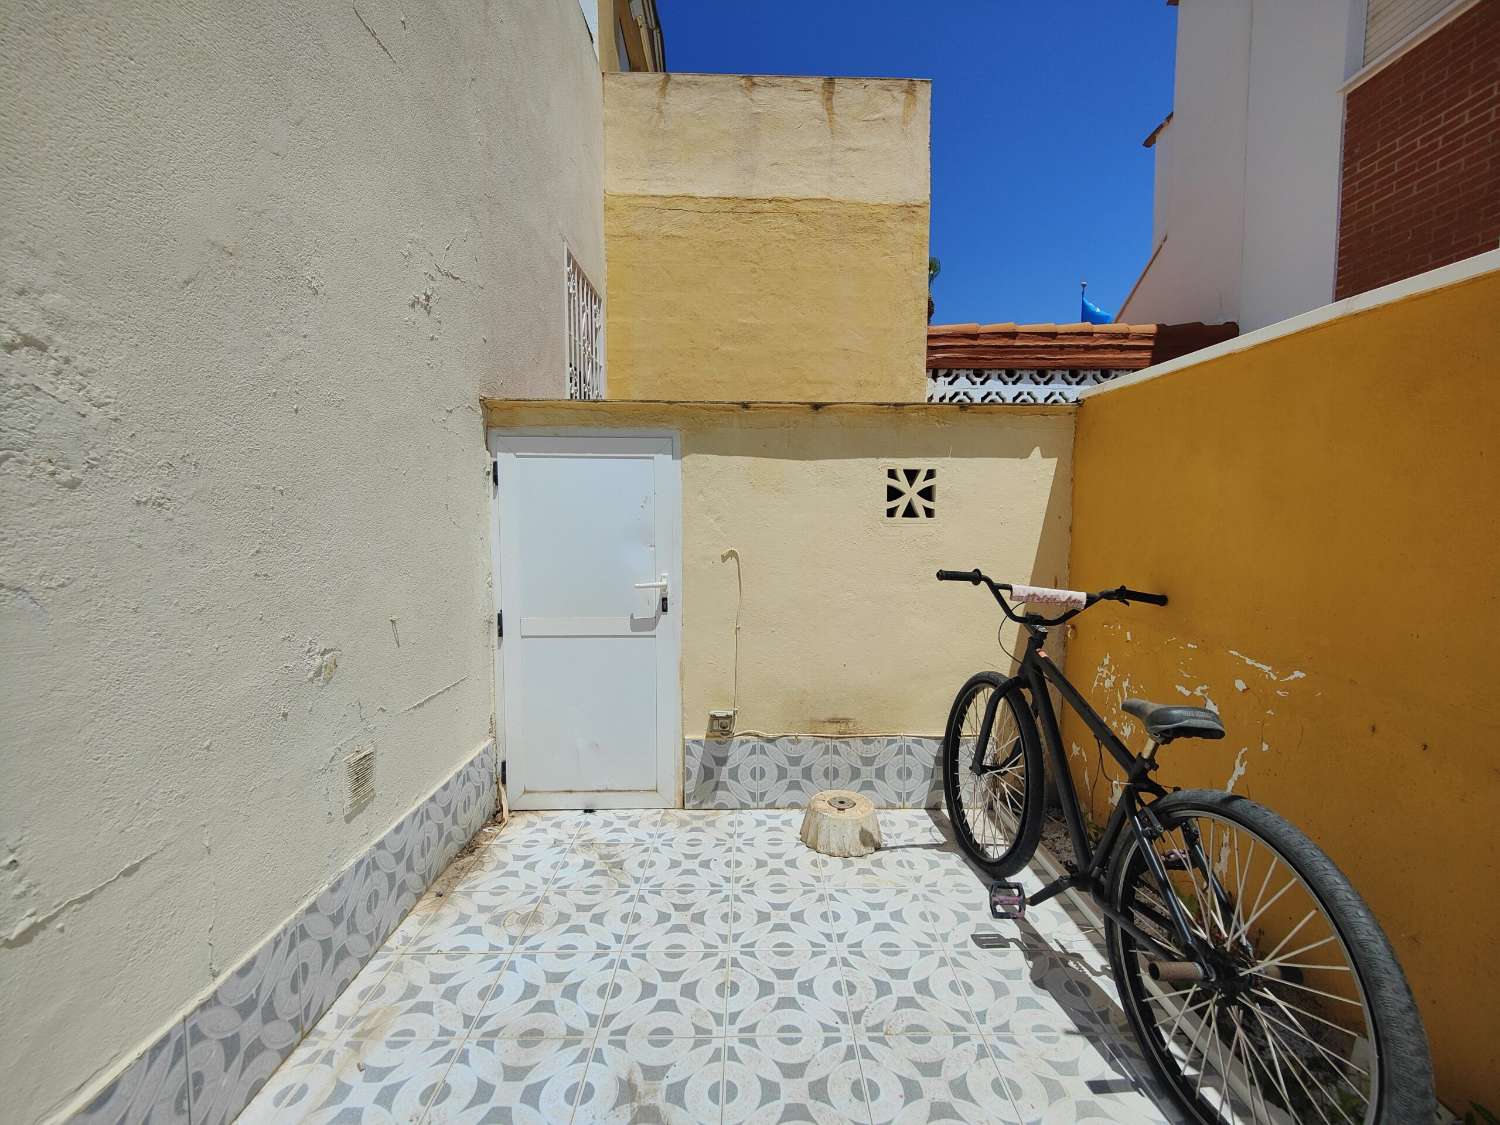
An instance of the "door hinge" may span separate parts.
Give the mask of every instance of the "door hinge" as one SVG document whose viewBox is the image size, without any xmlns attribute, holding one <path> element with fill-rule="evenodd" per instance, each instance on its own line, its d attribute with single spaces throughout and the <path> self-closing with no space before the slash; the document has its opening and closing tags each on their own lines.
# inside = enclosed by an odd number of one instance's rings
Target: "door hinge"
<svg viewBox="0 0 1500 1125">
<path fill-rule="evenodd" d="M 497 612 L 496 616 L 497 634 L 497 639 L 503 639 L 504 634 L 503 623 L 503 612 Z"/>
<path fill-rule="evenodd" d="M 503 759 L 500 763 L 500 783 L 503 785 L 507 783 L 507 762 Z"/>
<path fill-rule="evenodd" d="M 490 476 L 493 487 L 498 488 L 498 459 L 493 459 L 490 464 Z"/>
</svg>

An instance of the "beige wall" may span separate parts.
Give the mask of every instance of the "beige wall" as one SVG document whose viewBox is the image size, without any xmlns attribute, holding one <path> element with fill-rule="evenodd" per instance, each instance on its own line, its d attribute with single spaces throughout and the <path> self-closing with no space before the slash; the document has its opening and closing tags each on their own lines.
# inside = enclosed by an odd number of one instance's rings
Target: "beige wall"
<svg viewBox="0 0 1500 1125">
<path fill-rule="evenodd" d="M 1009 664 L 996 642 L 1000 613 L 980 590 L 935 582 L 937 568 L 981 566 L 993 574 L 1050 584 L 1066 582 L 1072 425 L 1071 408 L 964 409 L 951 406 L 724 407 L 612 403 L 541 406 L 491 404 L 490 425 L 509 427 L 624 427 L 672 430 L 681 434 L 684 509 L 682 627 L 683 730 L 686 738 L 704 735 L 708 710 L 731 707 L 735 694 L 735 612 L 740 593 L 738 727 L 771 733 L 940 734 L 955 690 L 975 670 Z M 889 519 L 884 515 L 886 466 L 937 468 L 937 516 L 931 520 Z M 1007 626 L 1004 643 L 1015 649 L 1013 631 Z"/>
<path fill-rule="evenodd" d="M 40 1120 L 130 1055 L 488 738 L 492 709 L 487 473 L 479 397 L 564 394 L 563 238 L 602 288 L 602 111 L 596 60 L 573 0 L 358 7 L 288 3 L 124 5 L 13 0 L 0 7 L 0 387 L 0 584 L 0 746 L 0 988 L 8 1023 L 0 1047 L 6 1121 Z M 341 758 L 367 742 L 379 752 L 375 804 L 345 821 Z"/>
<path fill-rule="evenodd" d="M 1386 929 L 1416 995 L 1428 1031 L 1440 1096 L 1454 1106 L 1496 1101 L 1500 1056 L 1494 1031 L 1500 984 L 1493 972 L 1473 972 L 1493 951 L 1500 907 L 1490 889 L 1500 884 L 1499 698 L 1493 653 L 1500 620 L 1494 557 L 1500 537 L 1500 386 L 1493 376 L 1500 337 L 1492 312 L 1500 300 L 1500 251 L 1427 276 L 1457 280 L 1422 293 L 1410 282 L 1336 306 L 1297 332 L 1240 340 L 1164 366 L 1161 376 L 1102 387 L 1080 405 L 1074 486 L 1073 583 L 1087 590 L 1123 583 L 1169 594 L 1167 608 L 1103 606 L 1079 619 L 1069 653 L 1068 674 L 1140 749 L 1140 730 L 1118 708 L 1126 695 L 1214 706 L 1224 716 L 1227 739 L 1168 746 L 1161 754 L 1164 785 L 1223 787 L 1262 801 L 1304 829 L 1345 871 Z M 1098 779 L 1092 737 L 1074 721 L 1064 725 L 1078 773 L 1102 818 L 1111 788 Z"/>
<path fill-rule="evenodd" d="M 669 74 L 605 76 L 606 218 L 610 279 L 607 313 L 608 393 L 612 399 L 919 401 L 924 397 L 930 86 L 926 81 Z"/>
</svg>

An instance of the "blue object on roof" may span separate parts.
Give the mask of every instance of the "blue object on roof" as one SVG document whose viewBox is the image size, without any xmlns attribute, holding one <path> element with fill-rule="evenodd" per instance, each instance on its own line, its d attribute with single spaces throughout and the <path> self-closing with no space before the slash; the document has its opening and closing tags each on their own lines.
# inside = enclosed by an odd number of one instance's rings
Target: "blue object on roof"
<svg viewBox="0 0 1500 1125">
<path fill-rule="evenodd" d="M 1085 296 L 1081 296 L 1081 308 L 1080 319 L 1091 324 L 1105 324 L 1114 322 L 1114 316 L 1088 300 Z"/>
</svg>

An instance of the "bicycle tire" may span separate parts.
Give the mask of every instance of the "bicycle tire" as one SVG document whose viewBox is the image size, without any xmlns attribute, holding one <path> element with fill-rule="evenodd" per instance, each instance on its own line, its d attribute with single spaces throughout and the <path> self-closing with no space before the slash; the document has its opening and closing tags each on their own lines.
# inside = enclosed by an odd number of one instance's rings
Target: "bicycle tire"
<svg viewBox="0 0 1500 1125">
<path fill-rule="evenodd" d="M 1243 870 L 1236 890 L 1230 869 L 1229 840 L 1234 840 L 1233 868 L 1241 868 L 1241 838 L 1254 841 L 1243 862 L 1253 881 L 1254 846 L 1264 848 L 1304 886 L 1331 936 L 1316 944 L 1322 949 L 1299 957 L 1335 961 L 1341 949 L 1353 978 L 1335 977 L 1336 964 L 1277 969 L 1268 981 L 1252 967 L 1244 978 L 1252 987 L 1233 995 L 1246 1014 L 1231 1017 L 1236 1037 L 1243 1045 L 1246 1064 L 1231 1078 L 1227 1075 L 1239 1062 L 1232 1045 L 1221 1071 L 1218 1109 L 1203 1077 L 1212 1065 L 1209 1043 L 1222 1044 L 1231 1024 L 1212 1001 L 1205 1016 L 1194 1016 L 1204 1033 L 1199 1079 L 1191 1084 L 1192 1050 L 1183 1059 L 1171 1049 L 1184 1013 L 1193 1009 L 1191 991 L 1174 1010 L 1169 986 L 1147 987 L 1146 956 L 1132 936 L 1110 918 L 1105 925 L 1108 958 L 1130 1025 L 1152 1070 L 1192 1119 L 1211 1125 L 1242 1119 L 1245 1105 L 1256 1122 L 1256 1093 L 1266 1120 L 1346 1121 L 1361 1125 L 1394 1125 L 1433 1120 L 1436 1104 L 1427 1040 L 1408 983 L 1377 919 L 1341 871 L 1306 835 L 1277 814 L 1249 799 L 1214 790 L 1185 790 L 1170 795 L 1150 806 L 1167 839 L 1190 840 L 1181 827 L 1191 821 L 1201 842 L 1201 822 L 1224 825 L 1222 844 L 1211 826 L 1205 856 L 1220 852 L 1220 861 L 1209 860 L 1230 899 L 1227 907 L 1203 908 L 1200 935 L 1214 933 L 1210 912 L 1218 919 L 1229 949 L 1242 937 L 1246 948 L 1261 940 L 1266 927 L 1249 934 L 1261 912 L 1261 900 L 1277 864 L 1270 862 L 1250 913 Z M 1137 888 L 1145 869 L 1137 839 L 1127 832 L 1116 846 L 1108 874 L 1110 904 L 1140 925 L 1162 901 L 1153 879 Z M 1350 1036 L 1350 1053 L 1371 1065 L 1363 1067 L 1334 1058 L 1343 1036 Z M 1259 1000 L 1261 994 L 1292 996 L 1292 1008 L 1308 1012 L 1305 1024 L 1279 1000 Z M 1363 1004 L 1365 1023 L 1352 1032 L 1337 1025 L 1353 1026 L 1352 996 Z M 1293 943 L 1308 949 L 1319 930 L 1305 930 L 1306 916 Z M 1261 965 L 1290 965 L 1287 954 L 1273 950 Z M 1190 879 L 1204 872 L 1182 855 Z M 1248 1010 L 1255 1003 L 1271 1014 L 1270 1022 Z M 1213 887 L 1204 882 L 1202 900 L 1213 904 Z M 1287 1020 L 1309 1034 L 1304 1046 Z M 1282 1055 L 1273 1042 L 1298 1048 Z M 1273 928 L 1263 944 L 1275 940 L 1281 930 Z M 1175 1021 L 1166 1036 L 1161 1029 L 1169 1018 Z M 1315 990 L 1311 980 L 1337 991 Z M 1301 907 L 1282 907 L 1291 918 Z M 1132 914 L 1141 893 L 1141 913 Z"/>
<path fill-rule="evenodd" d="M 969 860 L 989 877 L 998 879 L 1020 870 L 1032 857 L 1039 841 L 1044 818 L 1044 780 L 1040 738 L 1022 682 L 990 671 L 972 675 L 955 697 L 945 730 L 941 761 L 946 806 L 958 844 Z M 997 758 L 987 776 L 1001 779 L 997 782 L 974 781 L 972 740 L 977 736 L 977 722 L 992 693 L 1000 696 L 990 740 L 993 747 L 999 738 L 1006 739 L 1002 758 L 988 747 L 984 752 L 987 766 L 992 755 Z M 978 822 L 981 833 L 988 824 L 994 827 L 993 837 L 986 840 L 976 834 L 976 818 L 983 792 L 998 798 L 989 807 L 1007 822 L 1002 823 L 993 815 Z M 1004 812 L 998 799 L 1004 797 Z"/>
</svg>

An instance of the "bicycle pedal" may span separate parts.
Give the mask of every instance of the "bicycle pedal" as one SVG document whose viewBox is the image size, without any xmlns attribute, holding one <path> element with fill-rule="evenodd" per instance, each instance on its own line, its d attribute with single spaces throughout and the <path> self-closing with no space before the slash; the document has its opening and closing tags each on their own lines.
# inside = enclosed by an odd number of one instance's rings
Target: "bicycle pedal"
<svg viewBox="0 0 1500 1125">
<path fill-rule="evenodd" d="M 1025 891 L 1019 883 L 1000 881 L 990 884 L 989 897 L 990 912 L 993 918 L 1018 920 L 1024 917 L 1026 906 L 1026 898 Z"/>
</svg>

